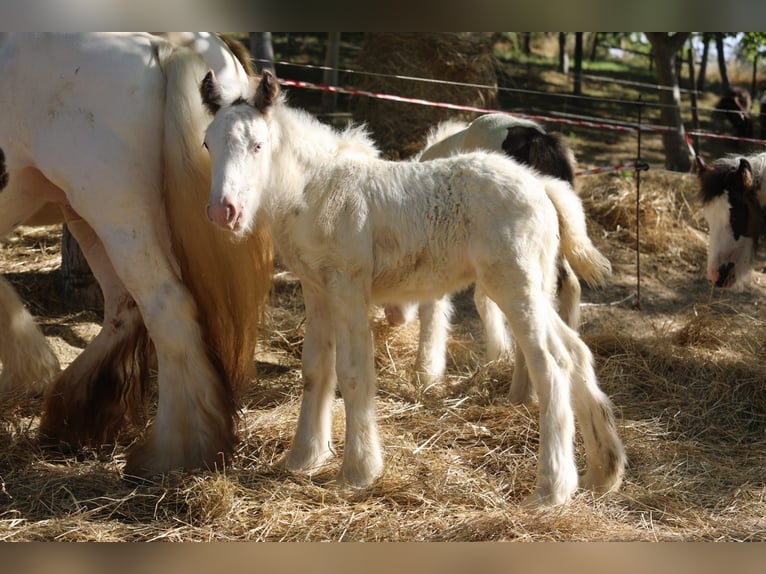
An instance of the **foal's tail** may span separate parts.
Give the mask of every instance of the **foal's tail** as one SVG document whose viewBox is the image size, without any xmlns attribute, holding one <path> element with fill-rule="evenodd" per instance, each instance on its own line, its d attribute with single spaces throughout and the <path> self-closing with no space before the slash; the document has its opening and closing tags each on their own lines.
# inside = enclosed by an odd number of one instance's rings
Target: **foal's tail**
<svg viewBox="0 0 766 574">
<path fill-rule="evenodd" d="M 585 214 L 581 201 L 572 187 L 566 181 L 546 176 L 544 180 L 546 193 L 556 209 L 558 217 L 560 237 L 560 250 L 575 272 L 592 287 L 603 286 L 611 272 L 611 265 L 609 261 L 593 244 L 587 233 Z"/>
<path fill-rule="evenodd" d="M 204 132 L 210 121 L 199 96 L 199 86 L 206 70 L 200 59 L 189 50 L 160 44 L 158 48 L 160 61 L 166 76 L 165 130 L 163 147 L 165 203 L 172 236 L 173 253 L 179 265 L 182 280 L 192 293 L 200 314 L 199 318 L 213 362 L 220 369 L 227 388 L 222 391 L 234 400 L 252 372 L 258 328 L 263 319 L 267 294 L 271 285 L 272 253 L 270 236 L 267 229 L 258 229 L 239 242 L 233 241 L 231 234 L 212 225 L 206 218 L 205 211 L 211 185 L 210 160 L 203 146 Z"/>
</svg>

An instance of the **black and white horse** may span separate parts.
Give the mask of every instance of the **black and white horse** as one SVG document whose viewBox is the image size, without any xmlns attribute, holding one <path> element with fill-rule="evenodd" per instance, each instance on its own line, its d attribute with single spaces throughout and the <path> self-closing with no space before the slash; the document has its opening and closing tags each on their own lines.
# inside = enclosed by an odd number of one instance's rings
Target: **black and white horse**
<svg viewBox="0 0 766 574">
<path fill-rule="evenodd" d="M 699 182 L 704 215 L 709 227 L 709 242 L 707 264 L 707 278 L 718 287 L 742 287 L 748 282 L 760 236 L 764 235 L 766 192 L 761 188 L 766 168 L 766 152 L 745 156 L 732 155 L 719 158 L 708 165 L 701 158 L 697 157 Z"/>
</svg>

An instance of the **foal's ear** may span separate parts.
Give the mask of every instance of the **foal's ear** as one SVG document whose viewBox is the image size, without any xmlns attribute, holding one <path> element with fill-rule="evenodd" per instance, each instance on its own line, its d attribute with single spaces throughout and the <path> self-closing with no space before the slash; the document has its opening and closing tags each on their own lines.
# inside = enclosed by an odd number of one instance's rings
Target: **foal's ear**
<svg viewBox="0 0 766 574">
<path fill-rule="evenodd" d="M 279 84 L 274 74 L 268 69 L 263 69 L 261 79 L 256 89 L 253 102 L 254 106 L 262 113 L 266 112 L 270 106 L 274 104 L 280 92 Z"/>
<path fill-rule="evenodd" d="M 748 160 L 744 158 L 741 158 L 737 172 L 738 175 L 741 179 L 743 187 L 748 191 L 753 185 L 753 177 L 752 168 Z"/>
<path fill-rule="evenodd" d="M 213 116 L 219 110 L 222 102 L 222 94 L 220 85 L 218 82 L 212 69 L 207 72 L 201 83 L 200 91 L 204 105 Z"/>
</svg>

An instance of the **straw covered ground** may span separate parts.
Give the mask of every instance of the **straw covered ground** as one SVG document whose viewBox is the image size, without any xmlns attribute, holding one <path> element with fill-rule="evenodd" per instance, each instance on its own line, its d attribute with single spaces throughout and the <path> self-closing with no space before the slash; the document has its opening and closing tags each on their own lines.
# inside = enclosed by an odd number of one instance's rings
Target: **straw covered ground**
<svg viewBox="0 0 766 574">
<path fill-rule="evenodd" d="M 41 450 L 36 435 L 42 400 L 3 398 L 0 403 L 0 541 L 196 541 L 219 540 L 294 541 L 542 541 L 766 540 L 766 314 L 766 277 L 758 270 L 748 291 L 712 291 L 704 277 L 707 238 L 696 195 L 695 175 L 663 172 L 659 138 L 646 138 L 643 153 L 652 168 L 640 176 L 639 261 L 636 248 L 636 176 L 628 171 L 577 177 L 577 188 L 585 205 L 592 239 L 612 262 L 614 273 L 604 290 L 583 289 L 582 335 L 595 357 L 600 386 L 614 401 L 617 423 L 630 461 L 621 490 L 604 496 L 580 491 L 568 506 L 542 511 L 524 510 L 520 504 L 534 486 L 538 440 L 538 410 L 509 404 L 508 397 L 513 365 L 483 363 L 482 329 L 469 291 L 458 295 L 445 382 L 425 390 L 409 381 L 417 343 L 417 324 L 391 329 L 378 309 L 371 310 L 378 371 L 378 417 L 386 458 L 385 474 L 367 491 L 342 492 L 331 483 L 343 450 L 343 412 L 340 397 L 335 404 L 336 457 L 324 471 L 310 478 L 284 473 L 273 466 L 289 445 L 301 402 L 300 357 L 304 323 L 300 286 L 288 273 L 277 273 L 256 359 L 257 375 L 242 398 L 239 447 L 230 466 L 217 472 L 173 473 L 136 487 L 120 476 L 129 436 L 123 442 L 66 456 Z M 99 315 L 60 300 L 60 228 L 21 228 L 0 244 L 0 272 L 13 283 L 37 318 L 64 366 L 98 333 Z M 412 154 L 434 117 L 417 107 L 392 108 L 360 100 L 354 113 L 367 117 L 382 148 L 392 157 Z M 614 165 L 635 158 L 635 141 L 630 136 L 582 129 L 568 135 L 582 167 Z M 382 72 L 408 73 L 407 62 L 445 62 L 437 77 L 485 85 L 486 62 L 457 61 L 419 49 L 412 35 L 406 51 L 392 48 L 384 57 L 394 68 Z M 410 96 L 493 105 L 495 94 L 465 86 L 460 94 L 406 93 Z M 400 85 L 377 85 L 374 77 L 364 89 L 401 93 Z M 453 37 L 451 46 L 468 51 L 471 37 Z"/>
<path fill-rule="evenodd" d="M 287 474 L 271 466 L 286 450 L 297 418 L 301 389 L 299 362 L 303 330 L 301 287 L 284 272 L 276 279 L 257 360 L 258 375 L 247 390 L 242 403 L 239 448 L 231 466 L 218 472 L 172 474 L 140 487 L 123 482 L 120 472 L 126 444 L 110 445 L 65 457 L 40 450 L 36 437 L 41 400 L 5 401 L 0 420 L 0 540 L 140 541 L 247 540 L 279 541 L 670 540 L 766 540 L 766 373 L 763 274 L 757 273 L 749 291 L 738 293 L 712 291 L 704 279 L 705 233 L 694 194 L 695 176 L 649 170 L 641 177 L 640 292 L 636 292 L 635 201 L 636 179 L 628 173 L 579 177 L 578 189 L 586 205 L 592 237 L 614 265 L 614 275 L 605 290 L 583 290 L 583 337 L 595 354 L 600 385 L 613 400 L 630 462 L 621 491 L 601 497 L 583 491 L 567 506 L 546 511 L 524 510 L 519 504 L 534 484 L 538 438 L 537 410 L 511 405 L 507 398 L 513 366 L 482 363 L 482 331 L 468 291 L 458 296 L 447 378 L 442 386 L 423 390 L 409 382 L 409 372 L 416 350 L 417 324 L 395 329 L 386 325 L 379 310 L 372 312 L 379 376 L 378 413 L 387 464 L 385 473 L 370 490 L 352 493 L 337 490 L 330 482 L 340 458 L 312 478 Z M 98 331 L 98 315 L 68 309 L 57 295 L 60 231 L 56 228 L 22 228 L 3 244 L 0 270 L 17 285 L 65 366 Z M 337 399 L 335 423 L 338 453 L 342 453 L 343 406 Z"/>
</svg>

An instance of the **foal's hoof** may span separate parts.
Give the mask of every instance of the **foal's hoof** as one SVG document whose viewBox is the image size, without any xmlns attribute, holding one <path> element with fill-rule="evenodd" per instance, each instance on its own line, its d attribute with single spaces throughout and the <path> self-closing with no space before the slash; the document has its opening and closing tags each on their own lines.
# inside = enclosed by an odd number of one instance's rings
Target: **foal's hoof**
<svg viewBox="0 0 766 574">
<path fill-rule="evenodd" d="M 571 495 L 555 495 L 551 493 L 547 494 L 543 494 L 536 490 L 536 491 L 524 499 L 522 503 L 523 507 L 530 510 L 551 508 L 565 504 L 571 499 Z"/>
</svg>

